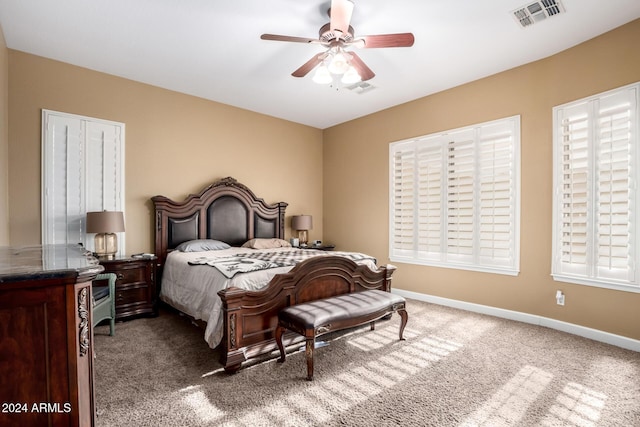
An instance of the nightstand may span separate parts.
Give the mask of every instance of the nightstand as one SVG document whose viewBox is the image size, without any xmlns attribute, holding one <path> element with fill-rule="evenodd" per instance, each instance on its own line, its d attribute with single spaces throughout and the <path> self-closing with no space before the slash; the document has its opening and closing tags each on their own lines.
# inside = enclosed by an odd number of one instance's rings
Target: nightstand
<svg viewBox="0 0 640 427">
<path fill-rule="evenodd" d="M 143 315 L 157 315 L 156 280 L 155 267 L 157 258 L 155 256 L 142 258 L 134 257 L 117 257 L 111 260 L 100 259 L 100 264 L 105 267 L 104 273 L 112 273 L 116 274 L 116 320 L 123 320 L 132 316 Z"/>
</svg>

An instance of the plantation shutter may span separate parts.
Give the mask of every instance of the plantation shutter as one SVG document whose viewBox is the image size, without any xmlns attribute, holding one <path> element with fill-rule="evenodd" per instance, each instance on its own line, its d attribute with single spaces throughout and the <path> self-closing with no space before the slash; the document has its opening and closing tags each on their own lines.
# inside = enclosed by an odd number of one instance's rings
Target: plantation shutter
<svg viewBox="0 0 640 427">
<path fill-rule="evenodd" d="M 484 265 L 514 265 L 515 261 L 514 256 L 519 252 L 515 246 L 517 231 L 517 207 L 516 178 L 514 172 L 516 168 L 516 127 L 514 121 L 508 121 L 489 125 L 479 128 L 479 167 L 478 176 L 479 240 L 478 244 L 480 263 Z"/>
<path fill-rule="evenodd" d="M 414 232 L 416 221 L 415 186 L 415 144 L 411 142 L 400 146 L 392 154 L 392 159 L 391 172 L 393 176 L 393 187 L 392 192 L 393 196 L 392 207 L 392 246 L 395 255 L 404 256 L 413 253 L 415 249 L 414 245 L 415 239 Z"/>
<path fill-rule="evenodd" d="M 555 232 L 553 276 L 558 279 L 598 285 L 625 284 L 637 285 L 637 227 L 638 223 L 637 202 L 638 153 L 637 149 L 638 103 L 638 84 L 555 108 L 557 128 L 556 145 L 556 216 L 559 228 Z"/>
<path fill-rule="evenodd" d="M 439 138 L 426 138 L 419 141 L 417 145 L 417 164 L 418 183 L 417 187 L 418 213 L 418 249 L 417 257 L 421 259 L 430 259 L 441 260 L 444 250 L 441 238 L 445 228 L 442 220 L 444 205 L 443 201 L 444 175 L 443 166 L 445 159 L 445 150 Z"/>
<path fill-rule="evenodd" d="M 446 184 L 447 228 L 446 238 L 448 259 L 451 260 L 471 262 L 474 251 L 474 202 L 475 194 L 474 181 L 476 173 L 476 149 L 475 132 L 472 128 L 459 133 L 445 136 L 445 139 L 451 138 L 446 144 L 447 148 L 447 180 Z"/>
<path fill-rule="evenodd" d="M 519 209 L 518 187 L 519 183 L 519 116 L 471 127 L 390 144 L 390 256 L 392 260 L 439 266 L 498 272 L 506 274 L 517 274 L 519 259 Z"/>
<path fill-rule="evenodd" d="M 596 105 L 596 130 L 598 143 L 596 147 L 596 174 L 597 179 L 596 192 L 596 212 L 595 216 L 597 227 L 595 236 L 596 242 L 596 276 L 605 278 L 620 279 L 635 282 L 635 264 L 633 254 L 636 242 L 631 229 L 636 215 L 636 207 L 632 200 L 630 192 L 637 185 L 631 174 L 638 165 L 631 162 L 634 152 L 631 136 L 633 132 L 631 117 L 634 117 L 635 102 L 633 90 L 602 98 Z"/>
<path fill-rule="evenodd" d="M 85 220 L 87 211 L 124 211 L 124 124 L 51 111 L 43 110 L 42 172 L 43 182 L 42 207 L 42 244 L 72 244 L 81 243 L 89 250 L 93 250 L 94 240 L 92 235 L 87 238 Z M 124 254 L 124 236 L 119 236 L 119 252 Z"/>
</svg>

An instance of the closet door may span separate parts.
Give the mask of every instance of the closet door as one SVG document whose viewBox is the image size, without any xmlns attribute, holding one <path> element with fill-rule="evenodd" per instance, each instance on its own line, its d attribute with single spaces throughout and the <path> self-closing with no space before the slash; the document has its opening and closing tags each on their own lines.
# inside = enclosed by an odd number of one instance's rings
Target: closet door
<svg viewBox="0 0 640 427">
<path fill-rule="evenodd" d="M 124 212 L 124 124 L 47 110 L 42 112 L 42 244 L 68 244 L 81 243 L 89 250 L 94 251 L 94 235 L 86 235 L 85 212 L 105 210 Z M 119 253 L 124 253 L 124 234 L 118 235 Z"/>
</svg>

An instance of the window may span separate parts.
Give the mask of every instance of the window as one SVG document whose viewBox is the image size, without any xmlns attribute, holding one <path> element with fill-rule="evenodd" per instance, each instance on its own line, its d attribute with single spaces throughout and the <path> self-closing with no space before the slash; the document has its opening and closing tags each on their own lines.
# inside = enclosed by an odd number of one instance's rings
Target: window
<svg viewBox="0 0 640 427">
<path fill-rule="evenodd" d="M 640 292 L 640 282 L 637 274 L 639 221 L 638 208 L 638 184 L 640 163 L 638 157 L 638 133 L 639 115 L 638 108 L 640 83 L 621 88 L 553 108 L 554 130 L 554 225 L 552 275 L 556 280 Z"/>
<path fill-rule="evenodd" d="M 390 260 L 401 262 L 517 275 L 519 268 L 519 189 L 520 116 L 515 116 L 469 127 L 397 142 L 390 144 Z"/>
<path fill-rule="evenodd" d="M 94 250 L 94 236 L 86 236 L 85 219 L 87 211 L 124 211 L 124 124 L 47 110 L 42 110 L 42 244 L 68 244 L 83 243 L 88 250 Z M 124 253 L 124 236 L 118 236 L 119 253 Z"/>
</svg>

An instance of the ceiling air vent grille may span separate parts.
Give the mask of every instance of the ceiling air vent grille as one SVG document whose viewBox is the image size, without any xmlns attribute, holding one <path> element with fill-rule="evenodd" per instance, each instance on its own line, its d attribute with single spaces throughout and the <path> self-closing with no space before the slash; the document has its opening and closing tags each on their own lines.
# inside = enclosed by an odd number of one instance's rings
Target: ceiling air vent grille
<svg viewBox="0 0 640 427">
<path fill-rule="evenodd" d="M 347 86 L 347 90 L 348 89 L 358 94 L 362 94 L 370 91 L 376 88 L 376 87 L 365 81 L 366 82 L 359 82 L 350 86 Z"/>
<path fill-rule="evenodd" d="M 560 0 L 540 0 L 518 8 L 512 12 L 514 17 L 521 27 L 525 28 L 548 18 L 566 12 Z"/>
</svg>

